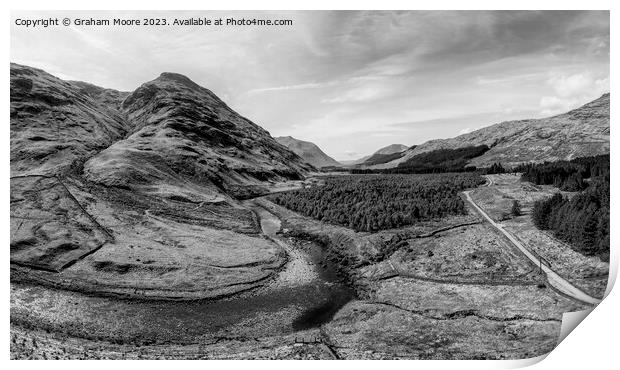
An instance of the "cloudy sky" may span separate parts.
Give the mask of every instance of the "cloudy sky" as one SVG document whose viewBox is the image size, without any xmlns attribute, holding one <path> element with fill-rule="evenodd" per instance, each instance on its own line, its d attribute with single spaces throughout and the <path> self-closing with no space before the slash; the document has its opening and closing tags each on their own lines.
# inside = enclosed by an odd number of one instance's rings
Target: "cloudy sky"
<svg viewBox="0 0 620 370">
<path fill-rule="evenodd" d="M 265 128 L 274 136 L 289 135 L 318 144 L 326 153 L 339 160 L 355 159 L 391 143 L 418 144 L 430 139 L 450 137 L 505 120 L 541 117 L 563 112 L 596 98 L 609 90 L 609 12 L 550 11 L 456 12 L 334 12 L 313 11 L 309 12 L 71 12 L 12 12 L 12 18 L 70 17 L 119 18 L 165 17 L 170 21 L 176 17 L 293 19 L 293 26 L 98 27 L 70 26 L 28 28 L 11 25 L 11 61 L 44 69 L 61 78 L 87 81 L 105 87 L 129 91 L 167 71 L 181 73 L 213 91 L 237 111 Z"/>
</svg>

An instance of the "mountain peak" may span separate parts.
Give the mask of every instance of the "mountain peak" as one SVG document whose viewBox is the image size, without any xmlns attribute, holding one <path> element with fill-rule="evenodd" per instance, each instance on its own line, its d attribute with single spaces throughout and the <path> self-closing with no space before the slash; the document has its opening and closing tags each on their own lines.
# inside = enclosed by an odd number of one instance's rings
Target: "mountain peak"
<svg viewBox="0 0 620 370">
<path fill-rule="evenodd" d="M 178 73 L 168 72 L 164 72 L 154 81 L 169 82 L 176 83 L 184 85 L 193 88 L 202 88 L 186 76 Z"/>
<path fill-rule="evenodd" d="M 376 151 L 373 155 L 380 154 L 386 155 L 404 151 L 404 150 L 408 149 L 408 146 L 401 144 L 391 144 Z"/>
<path fill-rule="evenodd" d="M 255 191 L 267 180 L 299 179 L 311 168 L 293 153 L 280 145 L 262 128 L 232 110 L 212 92 L 198 85 L 185 76 L 177 73 L 163 73 L 156 79 L 143 84 L 130 94 L 103 88 L 84 82 L 62 80 L 43 71 L 11 63 L 11 169 L 13 174 L 36 173 L 55 175 L 74 170 L 76 163 L 82 164 L 82 175 L 91 182 L 112 186 L 179 186 L 200 179 L 195 185 L 212 189 L 215 193 L 242 196 L 247 192 Z M 68 119 L 81 123 L 70 125 L 60 124 Z"/>
<path fill-rule="evenodd" d="M 203 106 L 216 107 L 229 110 L 225 103 L 220 99 L 211 91 L 199 85 L 186 76 L 178 73 L 168 72 L 163 72 L 155 79 L 143 84 L 128 96 L 123 103 L 123 108 L 132 111 L 137 102 L 139 107 L 148 104 L 152 104 L 171 107 L 183 107 L 188 104 L 190 100 L 195 103 L 201 101 Z"/>
<path fill-rule="evenodd" d="M 292 136 L 282 136 L 280 137 L 276 137 L 275 140 L 299 156 L 306 162 L 317 168 L 333 166 L 340 166 L 340 163 L 327 155 L 314 143 L 293 138 Z"/>
</svg>

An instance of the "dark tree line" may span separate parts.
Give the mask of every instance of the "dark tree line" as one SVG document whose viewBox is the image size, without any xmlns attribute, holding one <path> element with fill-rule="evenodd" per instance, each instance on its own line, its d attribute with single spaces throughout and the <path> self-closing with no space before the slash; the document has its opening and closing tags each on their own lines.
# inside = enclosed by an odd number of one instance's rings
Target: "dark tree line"
<svg viewBox="0 0 620 370">
<path fill-rule="evenodd" d="M 374 165 L 387 163 L 396 159 L 401 158 L 404 154 L 404 150 L 403 152 L 399 152 L 390 154 L 374 154 L 363 163 L 365 165 Z"/>
<path fill-rule="evenodd" d="M 584 189 L 589 185 L 584 179 L 594 177 L 609 176 L 610 166 L 610 159 L 609 155 L 601 155 L 599 156 L 579 158 L 574 160 L 568 161 L 547 162 L 539 164 L 528 164 L 517 167 L 514 171 L 523 173 L 522 179 L 539 185 L 552 185 L 566 191 L 579 191 Z"/>
<path fill-rule="evenodd" d="M 485 174 L 502 174 L 507 172 L 507 170 L 500 164 L 502 163 L 496 162 L 498 163 L 493 163 L 490 167 L 482 170 Z"/>
<path fill-rule="evenodd" d="M 532 215 L 533 221 L 538 228 L 552 231 L 556 237 L 568 243 L 577 251 L 586 255 L 598 256 L 605 261 L 609 261 L 610 231 L 610 193 L 609 156 L 599 156 L 577 162 L 580 170 L 564 177 L 569 181 L 576 174 L 582 178 L 587 175 L 590 179 L 589 183 L 584 182 L 586 189 L 570 198 L 558 193 L 548 199 L 539 201 L 534 204 Z M 542 167 L 543 169 L 554 168 L 545 163 Z M 565 174 L 566 172 L 554 171 L 556 176 L 560 173 Z M 567 168 L 561 165 L 557 168 Z M 566 187 L 565 183 L 558 182 L 562 184 Z M 569 184 L 569 188 L 573 187 Z"/>
<path fill-rule="evenodd" d="M 424 174 L 454 172 L 472 172 L 476 170 L 476 167 L 466 165 L 470 160 L 483 154 L 489 150 L 488 145 L 482 145 L 478 146 L 472 146 L 454 149 L 439 149 L 418 154 L 399 164 L 394 168 L 376 170 L 358 169 L 352 169 L 350 173 L 359 174 L 381 173 L 388 174 Z"/>
<path fill-rule="evenodd" d="M 467 213 L 462 199 L 458 195 L 459 191 L 484 183 L 484 179 L 476 174 L 456 173 L 447 174 L 410 176 L 402 175 L 344 176 L 326 177 L 325 185 L 312 187 L 292 192 L 282 193 L 272 196 L 274 202 L 304 215 L 323 221 L 348 227 L 358 231 L 375 231 L 411 225 L 420 220 L 439 218 L 450 215 Z"/>
<path fill-rule="evenodd" d="M 399 164 L 397 168 L 407 172 L 416 173 L 458 172 L 464 171 L 470 159 L 480 156 L 489 150 L 488 145 L 480 145 L 454 149 L 441 149 L 419 154 L 402 163 Z"/>
</svg>

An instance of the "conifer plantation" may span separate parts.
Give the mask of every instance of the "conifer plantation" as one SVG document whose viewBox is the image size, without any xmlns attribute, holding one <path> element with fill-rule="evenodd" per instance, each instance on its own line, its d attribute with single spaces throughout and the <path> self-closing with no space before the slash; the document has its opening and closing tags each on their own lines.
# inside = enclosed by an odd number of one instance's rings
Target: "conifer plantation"
<svg viewBox="0 0 620 370">
<path fill-rule="evenodd" d="M 565 161 L 547 162 L 540 164 L 529 164 L 518 167 L 513 171 L 523 173 L 522 179 L 539 185 L 552 185 L 566 191 L 579 191 L 584 189 L 589 185 L 583 179 L 609 176 L 610 170 L 610 159 L 609 154 L 605 155 L 579 158 L 570 161 Z"/>
<path fill-rule="evenodd" d="M 271 199 L 278 204 L 315 219 L 352 228 L 357 231 L 367 231 L 372 232 L 410 225 L 420 220 L 439 218 L 449 215 L 466 214 L 466 209 L 463 201 L 458 194 L 461 190 L 483 184 L 485 180 L 476 173 L 447 173 L 445 174 L 408 175 L 385 175 L 339 176 L 327 177 L 323 186 L 316 186 L 291 192 L 274 195 Z"/>
<path fill-rule="evenodd" d="M 610 233 L 610 178 L 609 155 L 603 156 L 581 158 L 568 162 L 556 162 L 528 166 L 523 178 L 537 184 L 552 184 L 562 190 L 571 191 L 586 189 L 569 198 L 558 192 L 552 197 L 535 203 L 532 215 L 533 221 L 538 228 L 551 231 L 556 237 L 570 244 L 573 249 L 586 255 L 598 256 L 605 261 L 609 261 Z"/>
</svg>

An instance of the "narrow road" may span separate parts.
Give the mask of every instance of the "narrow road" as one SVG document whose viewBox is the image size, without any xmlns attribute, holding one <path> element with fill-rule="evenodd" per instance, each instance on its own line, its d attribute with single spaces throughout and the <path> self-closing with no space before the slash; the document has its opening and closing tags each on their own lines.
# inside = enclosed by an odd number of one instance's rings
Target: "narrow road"
<svg viewBox="0 0 620 370">
<path fill-rule="evenodd" d="M 503 228 L 503 225 L 497 223 L 489 217 L 487 213 L 480 208 L 473 200 L 470 195 L 470 191 L 464 191 L 467 201 L 493 226 L 503 234 L 528 258 L 538 266 L 540 266 L 547 277 L 548 282 L 559 291 L 576 299 L 585 303 L 597 305 L 601 300 L 590 296 L 563 278 L 550 268 L 541 262 L 541 260 L 533 254 L 519 241 L 511 234 Z M 487 177 L 489 183 L 485 186 L 491 186 L 494 182 Z"/>
</svg>

